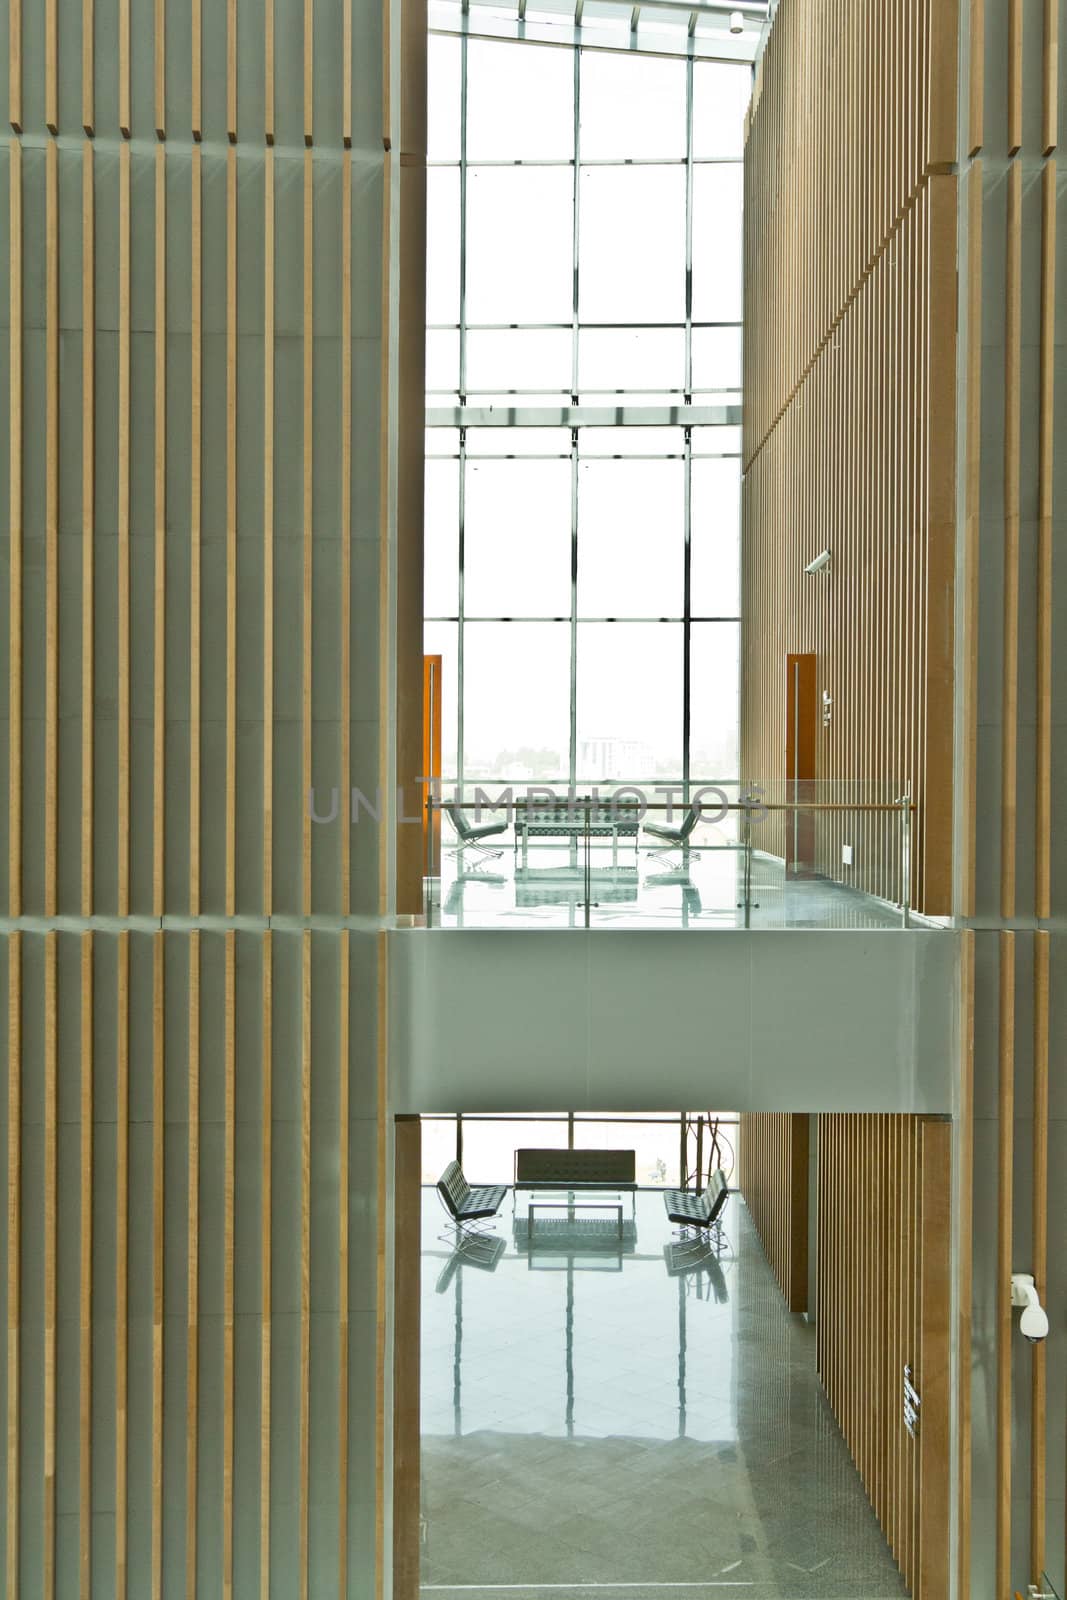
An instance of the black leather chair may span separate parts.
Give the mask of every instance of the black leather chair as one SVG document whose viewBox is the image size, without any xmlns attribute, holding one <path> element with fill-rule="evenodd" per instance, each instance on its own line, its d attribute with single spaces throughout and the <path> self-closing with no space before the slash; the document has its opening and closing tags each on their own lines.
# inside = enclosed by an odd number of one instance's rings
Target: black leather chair
<svg viewBox="0 0 1067 1600">
<path fill-rule="evenodd" d="M 669 850 L 682 849 L 684 860 L 699 859 L 699 852 L 690 849 L 688 841 L 700 819 L 701 813 L 699 805 L 691 805 L 688 810 L 684 819 L 680 826 L 676 827 L 666 824 L 647 822 L 643 823 L 643 831 L 657 842 L 657 848 L 651 852 L 653 858 L 666 860 L 665 852 Z"/>
<path fill-rule="evenodd" d="M 468 1184 L 458 1161 L 451 1161 L 437 1182 L 437 1192 L 448 1215 L 457 1240 L 479 1235 L 497 1215 L 507 1190 L 504 1185 L 473 1188 Z"/>
<path fill-rule="evenodd" d="M 720 1169 L 713 1172 L 705 1190 L 701 1193 L 684 1190 L 669 1190 L 664 1193 L 664 1201 L 668 1220 L 683 1228 L 709 1229 L 716 1224 L 725 1205 L 729 1192 L 724 1172 Z"/>
<path fill-rule="evenodd" d="M 502 851 L 489 849 L 485 841 L 507 832 L 508 822 L 496 822 L 473 824 L 468 822 L 460 805 L 455 804 L 444 807 L 456 832 L 457 842 L 450 853 L 458 859 L 466 849 L 471 849 L 482 853 L 482 859 L 490 860 L 502 855 Z"/>
</svg>

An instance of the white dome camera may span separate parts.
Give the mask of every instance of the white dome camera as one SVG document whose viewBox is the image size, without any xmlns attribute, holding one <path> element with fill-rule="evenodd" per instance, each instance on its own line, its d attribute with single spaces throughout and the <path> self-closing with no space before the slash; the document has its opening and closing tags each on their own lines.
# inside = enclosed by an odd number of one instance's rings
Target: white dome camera
<svg viewBox="0 0 1067 1600">
<path fill-rule="evenodd" d="M 1047 1337 L 1049 1330 L 1048 1317 L 1041 1304 L 1033 1276 L 1028 1274 L 1013 1274 L 1011 1281 L 1012 1306 L 1023 1309 L 1019 1325 L 1023 1335 L 1032 1343 L 1039 1343 Z"/>
</svg>

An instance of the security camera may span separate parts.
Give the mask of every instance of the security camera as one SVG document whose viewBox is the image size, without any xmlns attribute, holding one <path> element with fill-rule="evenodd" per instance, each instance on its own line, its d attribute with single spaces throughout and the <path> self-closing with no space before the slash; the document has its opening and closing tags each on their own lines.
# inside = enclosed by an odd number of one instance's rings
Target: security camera
<svg viewBox="0 0 1067 1600">
<path fill-rule="evenodd" d="M 733 11 L 730 16 L 729 27 L 730 33 L 736 35 L 743 33 L 744 29 L 744 20 L 742 12 L 738 11 Z"/>
<path fill-rule="evenodd" d="M 830 549 L 825 549 L 810 562 L 806 565 L 804 570 L 806 574 L 813 575 L 822 572 L 829 566 L 831 559 L 831 553 Z"/>
<path fill-rule="evenodd" d="M 1047 1314 L 1041 1305 L 1033 1276 L 1028 1274 L 1013 1274 L 1011 1282 L 1012 1307 L 1022 1308 L 1020 1331 L 1031 1343 L 1039 1343 L 1048 1336 L 1049 1324 Z"/>
</svg>

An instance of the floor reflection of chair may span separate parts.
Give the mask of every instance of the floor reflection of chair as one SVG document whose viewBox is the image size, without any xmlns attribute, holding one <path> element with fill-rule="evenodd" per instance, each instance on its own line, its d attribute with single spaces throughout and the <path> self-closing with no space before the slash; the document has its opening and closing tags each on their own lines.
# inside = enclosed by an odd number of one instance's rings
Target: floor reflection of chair
<svg viewBox="0 0 1067 1600">
<path fill-rule="evenodd" d="M 506 1250 L 506 1241 L 498 1236 L 476 1236 L 469 1236 L 453 1250 L 437 1280 L 436 1291 L 440 1295 L 446 1292 L 455 1275 L 460 1269 L 468 1267 L 483 1271 L 494 1272 Z"/>
<path fill-rule="evenodd" d="M 682 908 L 689 916 L 699 916 L 703 908 L 699 890 L 692 880 L 690 873 L 684 867 L 673 871 L 648 875 L 644 881 L 644 888 L 680 888 Z"/>
<path fill-rule="evenodd" d="M 702 1299 L 708 1298 L 708 1289 L 718 1303 L 725 1304 L 730 1300 L 725 1277 L 718 1258 L 722 1242 L 710 1235 L 671 1241 L 664 1245 L 665 1266 L 669 1277 L 685 1278 L 695 1284 L 696 1297 Z"/>
<path fill-rule="evenodd" d="M 508 881 L 505 876 L 485 871 L 474 870 L 462 873 L 452 882 L 442 908 L 443 915 L 457 915 L 463 910 L 465 890 L 469 887 L 502 889 Z"/>
</svg>

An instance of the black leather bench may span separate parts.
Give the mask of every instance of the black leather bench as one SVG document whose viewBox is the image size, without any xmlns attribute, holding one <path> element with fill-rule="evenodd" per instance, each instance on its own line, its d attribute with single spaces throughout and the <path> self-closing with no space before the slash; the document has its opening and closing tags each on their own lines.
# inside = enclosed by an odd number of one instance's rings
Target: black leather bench
<svg viewBox="0 0 1067 1600">
<path fill-rule="evenodd" d="M 729 1192 L 724 1172 L 720 1169 L 713 1172 L 705 1191 L 698 1193 L 686 1190 L 669 1190 L 664 1193 L 664 1202 L 668 1220 L 682 1227 L 709 1228 L 717 1221 L 727 1200 Z"/>
<path fill-rule="evenodd" d="M 477 1224 L 486 1223 L 497 1215 L 507 1190 L 506 1185 L 473 1187 L 468 1184 L 458 1161 L 452 1161 L 443 1172 L 436 1186 L 442 1202 L 457 1232 L 461 1234 L 478 1232 Z"/>
<path fill-rule="evenodd" d="M 586 1190 L 605 1190 L 631 1193 L 634 1206 L 637 1187 L 635 1177 L 636 1158 L 633 1150 L 564 1149 L 526 1148 L 515 1151 L 514 1191 L 558 1190 L 577 1193 Z"/>
</svg>

